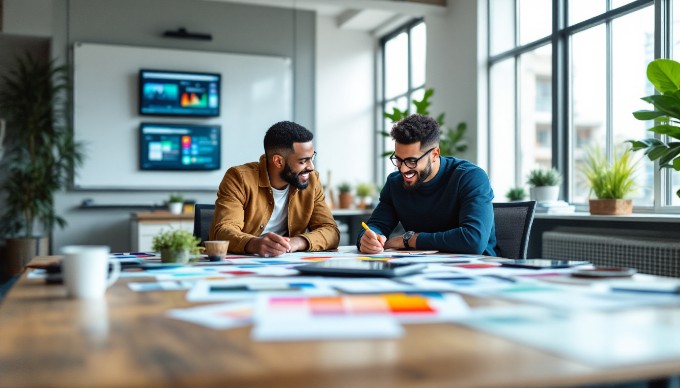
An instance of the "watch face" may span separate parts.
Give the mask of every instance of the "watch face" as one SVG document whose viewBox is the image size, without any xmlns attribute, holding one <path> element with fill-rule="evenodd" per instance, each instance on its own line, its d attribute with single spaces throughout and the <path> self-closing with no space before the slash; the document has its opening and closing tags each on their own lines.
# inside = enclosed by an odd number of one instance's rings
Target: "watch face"
<svg viewBox="0 0 680 388">
<path fill-rule="evenodd" d="M 412 231 L 407 231 L 403 236 L 403 242 L 405 247 L 408 248 L 409 248 L 408 240 L 416 233 Z"/>
</svg>

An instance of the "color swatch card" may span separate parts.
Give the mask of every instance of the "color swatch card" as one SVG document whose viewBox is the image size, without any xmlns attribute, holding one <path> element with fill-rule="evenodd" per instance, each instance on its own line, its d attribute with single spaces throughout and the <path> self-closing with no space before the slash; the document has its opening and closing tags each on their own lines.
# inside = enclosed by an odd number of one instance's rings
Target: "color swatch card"
<svg viewBox="0 0 680 388">
<path fill-rule="evenodd" d="M 354 295 L 320 296 L 303 296 L 291 297 L 262 295 L 257 298 L 255 310 L 255 319 L 257 323 L 272 320 L 279 321 L 282 325 L 286 322 L 314 322 L 320 320 L 324 321 L 329 320 L 340 326 L 345 318 L 360 317 L 386 317 L 408 323 L 425 323 L 449 321 L 460 319 L 469 313 L 469 307 L 459 295 L 452 294 L 426 293 L 391 293 L 389 294 Z"/>
<path fill-rule="evenodd" d="M 303 277 L 287 277 L 275 278 L 244 277 L 218 281 L 197 281 L 193 287 L 189 290 L 186 297 L 188 301 L 195 302 L 250 300 L 255 298 L 260 293 L 285 296 L 322 296 L 337 295 L 336 291 L 319 279 Z"/>
</svg>

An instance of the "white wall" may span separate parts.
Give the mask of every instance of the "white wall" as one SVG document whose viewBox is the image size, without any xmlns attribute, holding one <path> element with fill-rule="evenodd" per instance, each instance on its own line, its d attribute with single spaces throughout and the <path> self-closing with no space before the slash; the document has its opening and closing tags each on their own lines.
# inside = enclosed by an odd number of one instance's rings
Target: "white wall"
<svg viewBox="0 0 680 388">
<path fill-rule="evenodd" d="M 484 167 L 485 161 L 480 158 L 477 147 L 485 145 L 478 144 L 477 131 L 486 129 L 480 127 L 480 120 L 478 120 L 479 88 L 484 88 L 483 79 L 479 77 L 478 55 L 479 51 L 478 19 L 479 15 L 478 3 L 486 0 L 448 0 L 448 11 L 441 15 L 428 15 L 425 19 L 427 27 L 427 49 L 426 80 L 427 86 L 435 89 L 435 94 L 432 98 L 433 104 L 430 111 L 435 114 L 446 112 L 446 125 L 453 126 L 462 121 L 467 122 L 468 151 L 460 156 Z"/>
<path fill-rule="evenodd" d="M 327 180 L 327 171 L 332 170 L 331 184 L 337 194 L 336 188 L 339 183 L 345 181 L 353 184 L 374 181 L 374 141 L 375 71 L 374 54 L 377 41 L 367 32 L 343 30 L 338 29 L 333 18 L 318 15 L 316 29 L 317 33 L 316 48 L 316 103 L 315 146 L 319 154 L 317 166 L 324 184 Z"/>
<path fill-rule="evenodd" d="M 3 0 L 3 32 L 7 33 L 20 35 L 48 37 L 52 35 L 52 25 L 53 2 L 49 0 Z"/>
</svg>

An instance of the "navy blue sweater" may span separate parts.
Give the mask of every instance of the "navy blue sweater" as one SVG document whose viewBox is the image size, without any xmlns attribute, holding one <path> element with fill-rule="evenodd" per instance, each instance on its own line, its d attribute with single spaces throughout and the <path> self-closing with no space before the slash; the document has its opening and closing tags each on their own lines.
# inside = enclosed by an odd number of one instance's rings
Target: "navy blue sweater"
<svg viewBox="0 0 680 388">
<path fill-rule="evenodd" d="M 416 243 L 417 250 L 436 250 L 444 252 L 479 254 L 495 256 L 496 241 L 492 201 L 494 197 L 487 174 L 479 167 L 465 160 L 449 157 L 440 157 L 440 169 L 432 180 L 423 184 L 415 190 L 409 191 L 404 189 L 402 176 L 397 170 L 389 175 L 381 192 L 379 203 L 368 221 L 368 227 L 380 234 L 389 236 L 400 221 L 405 229 L 419 233 Z M 363 234 L 363 230 L 358 236 L 357 247 Z"/>
</svg>

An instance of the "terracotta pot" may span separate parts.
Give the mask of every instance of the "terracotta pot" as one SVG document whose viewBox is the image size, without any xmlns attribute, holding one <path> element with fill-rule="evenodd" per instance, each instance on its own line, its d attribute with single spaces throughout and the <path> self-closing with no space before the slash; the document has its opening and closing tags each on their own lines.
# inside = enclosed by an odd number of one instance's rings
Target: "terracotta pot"
<svg viewBox="0 0 680 388">
<path fill-rule="evenodd" d="M 341 193 L 338 195 L 339 203 L 339 208 L 342 209 L 346 209 L 351 208 L 353 200 L 353 195 L 350 193 Z"/>
<path fill-rule="evenodd" d="M 632 199 L 589 199 L 589 206 L 590 214 L 597 215 L 623 215 L 632 213 Z"/>
<path fill-rule="evenodd" d="M 8 238 L 6 241 L 6 256 L 1 264 L 0 273 L 5 276 L 14 276 L 22 273 L 26 265 L 36 256 L 43 256 L 48 255 L 49 242 L 48 238 L 35 237 L 37 238 Z"/>
</svg>

